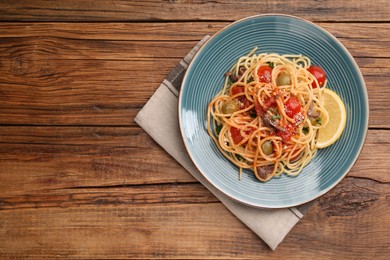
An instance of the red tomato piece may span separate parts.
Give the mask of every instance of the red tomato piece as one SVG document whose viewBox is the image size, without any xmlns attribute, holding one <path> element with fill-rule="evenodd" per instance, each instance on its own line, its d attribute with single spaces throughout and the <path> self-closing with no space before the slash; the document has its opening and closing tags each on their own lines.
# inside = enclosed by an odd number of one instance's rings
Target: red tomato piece
<svg viewBox="0 0 390 260">
<path fill-rule="evenodd" d="M 298 99 L 294 96 L 290 96 L 290 97 L 287 101 L 285 105 L 285 109 L 286 115 L 292 118 L 301 111 L 302 106 Z"/>
<path fill-rule="evenodd" d="M 231 126 L 230 131 L 234 144 L 237 144 L 241 142 L 244 138 L 241 134 L 239 129 L 234 127 L 232 127 Z"/>
<path fill-rule="evenodd" d="M 273 68 L 269 66 L 265 65 L 261 66 L 260 66 L 257 72 L 257 73 L 259 77 L 259 82 L 266 83 L 270 83 L 272 78 L 272 70 Z"/>
<path fill-rule="evenodd" d="M 276 133 L 279 137 L 281 137 L 284 142 L 287 142 L 291 140 L 291 138 L 294 134 L 294 127 L 290 124 L 288 124 L 285 128 L 285 130 L 283 131 L 278 130 Z"/>
<path fill-rule="evenodd" d="M 319 66 L 311 66 L 307 69 L 317 80 L 320 88 L 321 87 L 324 85 L 326 78 L 326 74 L 324 70 Z M 317 86 L 315 82 L 312 83 L 312 88 L 317 88 Z"/>
<path fill-rule="evenodd" d="M 244 93 L 244 87 L 242 86 L 234 86 L 231 90 L 231 96 L 232 96 L 236 95 L 240 93 Z"/>
</svg>

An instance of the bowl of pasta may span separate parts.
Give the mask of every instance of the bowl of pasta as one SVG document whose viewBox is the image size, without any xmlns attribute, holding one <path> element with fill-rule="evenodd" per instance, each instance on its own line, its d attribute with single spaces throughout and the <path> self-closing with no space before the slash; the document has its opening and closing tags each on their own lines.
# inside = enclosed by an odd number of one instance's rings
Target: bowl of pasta
<svg viewBox="0 0 390 260">
<path fill-rule="evenodd" d="M 301 205 L 317 198 L 332 189 L 346 176 L 359 156 L 367 133 L 369 112 L 366 86 L 359 68 L 351 54 L 333 35 L 312 22 L 293 16 L 269 14 L 249 17 L 232 23 L 215 34 L 201 47 L 187 69 L 179 96 L 179 125 L 184 144 L 190 157 L 198 169 L 210 183 L 230 198 L 250 206 L 266 208 L 281 208 Z"/>
</svg>

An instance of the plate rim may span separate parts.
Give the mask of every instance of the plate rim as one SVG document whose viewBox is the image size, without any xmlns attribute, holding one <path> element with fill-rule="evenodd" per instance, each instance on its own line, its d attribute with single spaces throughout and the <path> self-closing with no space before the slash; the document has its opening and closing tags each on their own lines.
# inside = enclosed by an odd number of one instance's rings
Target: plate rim
<svg viewBox="0 0 390 260">
<path fill-rule="evenodd" d="M 333 189 L 345 178 L 356 163 L 358 158 L 360 155 L 365 143 L 367 137 L 369 125 L 369 98 L 366 84 L 361 71 L 356 61 L 353 56 L 343 44 L 332 34 L 322 27 L 309 20 L 297 16 L 279 13 L 268 13 L 266 14 L 258 14 L 242 18 L 230 23 L 216 32 L 208 38 L 195 54 L 187 68 L 184 75 L 179 93 L 178 103 L 177 107 L 178 111 L 179 131 L 181 136 L 182 142 L 191 161 L 195 166 L 196 168 L 207 181 L 211 185 L 220 192 L 229 198 L 237 202 L 254 208 L 273 209 L 288 208 L 300 206 L 317 199 L 329 192 Z M 359 77 L 359 80 L 363 87 L 363 91 L 365 99 L 365 112 L 367 116 L 364 119 L 362 123 L 365 125 L 363 137 L 360 141 L 358 149 L 349 166 L 345 171 L 338 179 L 325 189 L 322 190 L 315 195 L 301 202 L 291 203 L 287 205 L 277 205 L 273 206 L 265 205 L 260 205 L 239 199 L 223 190 L 210 180 L 208 176 L 201 171 L 199 166 L 194 159 L 187 144 L 183 128 L 183 122 L 181 114 L 181 110 L 183 97 L 183 91 L 191 70 L 202 52 L 215 37 L 237 24 L 244 22 L 247 20 L 258 19 L 263 17 L 274 17 L 276 18 L 281 17 L 298 20 L 305 23 L 309 24 L 325 34 L 333 40 L 344 52 L 356 71 Z"/>
</svg>

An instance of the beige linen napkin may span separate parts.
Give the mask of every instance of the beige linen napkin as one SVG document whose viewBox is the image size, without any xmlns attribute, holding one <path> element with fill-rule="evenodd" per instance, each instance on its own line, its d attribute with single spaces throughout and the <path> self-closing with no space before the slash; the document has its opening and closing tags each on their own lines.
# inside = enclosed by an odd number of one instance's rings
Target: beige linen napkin
<svg viewBox="0 0 390 260">
<path fill-rule="evenodd" d="M 178 121 L 178 95 L 186 68 L 198 50 L 207 40 L 211 36 L 205 36 L 180 62 L 170 73 L 147 103 L 137 115 L 135 121 L 160 145 L 188 171 L 194 177 L 214 194 L 230 211 L 248 227 L 266 242 L 273 251 L 298 221 L 303 217 L 303 213 L 310 207 L 310 203 L 297 208 L 275 209 L 260 209 L 241 204 L 231 199 L 222 193 L 209 183 L 197 169 L 187 154 L 186 150 L 182 141 Z"/>
</svg>

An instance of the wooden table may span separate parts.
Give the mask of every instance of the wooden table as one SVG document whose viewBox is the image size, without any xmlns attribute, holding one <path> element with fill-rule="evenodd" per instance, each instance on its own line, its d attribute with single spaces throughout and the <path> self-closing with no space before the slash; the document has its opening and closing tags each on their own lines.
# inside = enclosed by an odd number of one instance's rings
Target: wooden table
<svg viewBox="0 0 390 260">
<path fill-rule="evenodd" d="M 283 259 L 289 258 L 344 259 L 351 258 L 390 259 L 390 176 L 387 163 L 390 157 L 390 6 L 388 0 L 322 1 L 193 1 L 128 1 L 114 0 L 52 1 L 37 0 L 33 1 L 0 1 L 0 258 L 94 258 L 254 258 Z M 239 221 L 207 190 L 193 178 L 134 122 L 134 118 L 175 64 L 206 34 L 213 34 L 233 21 L 247 16 L 264 13 L 283 13 L 299 16 L 314 22 L 332 33 L 349 49 L 360 67 L 366 81 L 370 102 L 370 124 L 365 146 L 358 160 L 346 178 L 333 190 L 314 202 L 313 206 L 274 252 L 259 238 Z"/>
</svg>

